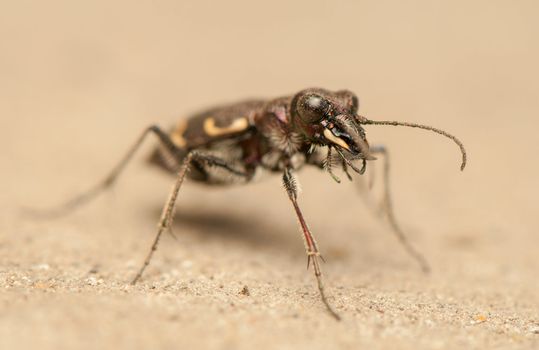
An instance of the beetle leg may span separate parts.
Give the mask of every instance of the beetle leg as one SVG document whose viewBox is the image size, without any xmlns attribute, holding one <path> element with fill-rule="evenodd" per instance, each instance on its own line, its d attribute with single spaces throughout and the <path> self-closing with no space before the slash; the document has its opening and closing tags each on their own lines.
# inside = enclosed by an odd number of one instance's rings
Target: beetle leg
<svg viewBox="0 0 539 350">
<path fill-rule="evenodd" d="M 298 219 L 302 229 L 308 260 L 307 267 L 312 262 L 313 267 L 319 291 L 322 301 L 331 315 L 339 321 L 340 317 L 333 308 L 327 299 L 322 279 L 322 274 L 318 258 L 322 259 L 315 240 L 307 225 L 297 202 L 297 186 L 296 181 L 289 169 L 285 169 L 283 176 L 283 183 L 289 198 L 293 205 Z"/>
<path fill-rule="evenodd" d="M 246 174 L 234 169 L 223 160 L 219 158 L 202 154 L 196 151 L 190 151 L 185 157 L 177 173 L 176 181 L 163 208 L 161 216 L 158 225 L 158 229 L 150 250 L 147 255 L 143 264 L 130 284 L 136 284 L 141 277 L 151 260 L 160 240 L 162 233 L 171 229 L 173 219 L 175 206 L 179 191 L 182 185 L 186 175 L 192 165 L 196 162 L 205 163 L 209 165 L 222 167 L 237 175 L 246 176 Z"/>
<path fill-rule="evenodd" d="M 229 163 L 222 159 L 211 155 L 206 155 L 206 154 L 193 151 L 193 160 L 198 163 L 202 163 L 207 165 L 211 167 L 212 166 L 218 167 L 222 168 L 235 175 L 249 179 L 250 175 L 247 173 L 236 169 L 229 164 Z"/>
<path fill-rule="evenodd" d="M 178 194 L 187 172 L 191 164 L 191 162 L 194 156 L 193 152 L 189 152 L 184 159 L 176 177 L 176 181 L 163 208 L 161 216 L 158 225 L 158 230 L 153 242 L 150 250 L 145 259 L 143 264 L 130 284 L 135 284 L 141 277 L 147 267 L 148 266 L 160 240 L 162 233 L 171 227 L 175 205 Z"/>
<path fill-rule="evenodd" d="M 156 135 L 160 143 L 165 147 L 172 152 L 177 153 L 181 151 L 172 142 L 166 133 L 164 133 L 157 125 L 152 125 L 144 130 L 135 143 L 131 147 L 124 157 L 113 169 L 107 177 L 92 188 L 76 196 L 57 208 L 50 210 L 39 211 L 32 210 L 32 214 L 39 217 L 47 217 L 49 218 L 61 216 L 87 203 L 112 186 L 117 180 L 119 176 L 136 152 L 140 147 L 148 134 L 152 133 Z"/>
<path fill-rule="evenodd" d="M 396 219 L 393 208 L 390 186 L 390 163 L 388 151 L 384 145 L 375 145 L 370 148 L 372 154 L 378 154 L 383 155 L 384 160 L 383 163 L 383 210 L 392 229 L 392 231 L 408 254 L 417 261 L 424 273 L 428 273 L 430 269 L 429 265 L 424 256 L 411 245 Z"/>
</svg>

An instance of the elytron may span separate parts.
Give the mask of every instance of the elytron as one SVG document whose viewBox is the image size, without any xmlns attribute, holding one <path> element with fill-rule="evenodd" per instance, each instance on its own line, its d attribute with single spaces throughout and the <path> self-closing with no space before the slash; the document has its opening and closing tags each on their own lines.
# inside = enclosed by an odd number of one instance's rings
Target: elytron
<svg viewBox="0 0 539 350">
<path fill-rule="evenodd" d="M 310 88 L 288 96 L 267 100 L 250 100 L 211 109 L 182 120 L 173 128 L 164 130 L 155 125 L 147 127 L 126 155 L 105 179 L 96 186 L 66 203 L 57 213 L 63 213 L 88 201 L 112 185 L 147 136 L 151 134 L 156 135 L 159 143 L 149 160 L 175 176 L 175 183 L 163 208 L 156 235 L 150 250 L 132 283 L 137 283 L 149 263 L 163 233 L 171 227 L 177 196 L 186 176 L 193 180 L 214 185 L 222 185 L 251 182 L 261 170 L 281 174 L 284 187 L 301 227 L 307 255 L 307 266 L 312 265 L 322 301 L 331 315 L 337 319 L 341 318 L 329 302 L 323 284 L 320 263 L 322 259 L 319 247 L 308 226 L 298 203 L 298 188 L 295 174 L 301 167 L 312 166 L 326 170 L 333 180 L 341 182 L 333 170 L 338 166 L 351 181 L 351 172 L 361 175 L 366 171 L 367 161 L 375 161 L 377 155 L 384 157 L 385 212 L 392 229 L 403 246 L 419 263 L 424 270 L 428 270 L 428 265 L 421 255 L 409 244 L 395 219 L 391 203 L 388 178 L 389 164 L 386 147 L 380 146 L 370 146 L 367 140 L 365 126 L 375 125 L 404 126 L 429 130 L 449 138 L 458 145 L 462 154 L 461 171 L 466 166 L 466 153 L 462 143 L 455 137 L 437 128 L 414 123 L 391 121 L 374 121 L 358 114 L 358 99 L 355 94 L 347 90 L 333 91 L 317 88 Z"/>
</svg>

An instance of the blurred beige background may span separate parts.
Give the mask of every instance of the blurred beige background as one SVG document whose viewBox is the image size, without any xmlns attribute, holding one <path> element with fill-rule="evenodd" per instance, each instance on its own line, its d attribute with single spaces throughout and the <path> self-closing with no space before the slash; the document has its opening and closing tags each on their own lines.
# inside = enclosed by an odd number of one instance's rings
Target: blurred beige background
<svg viewBox="0 0 539 350">
<path fill-rule="evenodd" d="M 122 348 L 188 348 L 372 349 L 537 348 L 539 341 L 537 199 L 539 195 L 536 133 L 539 108 L 539 6 L 536 1 L 482 1 L 190 1 L 46 1 L 2 2 L 0 14 L 0 314 L 0 349 Z M 312 86 L 354 90 L 360 97 L 362 113 L 374 119 L 399 119 L 435 125 L 461 137 L 469 153 L 469 167 L 462 173 L 458 170 L 459 154 L 449 141 L 419 130 L 373 127 L 366 129 L 371 143 L 385 143 L 392 151 L 394 168 L 393 186 L 397 213 L 412 242 L 426 255 L 434 270 L 430 276 L 422 275 L 389 233 L 364 205 L 352 184 L 336 185 L 327 174 L 308 169 L 299 175 L 303 186 L 301 205 L 328 262 L 323 266 L 333 302 L 345 319 L 339 324 L 328 316 L 319 300 L 311 273 L 306 271 L 303 247 L 293 212 L 276 177 L 255 185 L 213 191 L 191 184 L 181 192 L 175 230 L 178 241 L 165 237 L 143 281 L 136 288 L 127 285 L 148 250 L 171 179 L 144 165 L 143 159 L 151 147 L 149 143 L 113 191 L 73 215 L 54 221 L 34 221 L 20 216 L 21 206 L 49 207 L 90 186 L 110 169 L 145 126 L 155 122 L 166 126 L 202 107 L 249 97 L 274 97 Z M 247 285 L 250 296 L 239 293 Z"/>
</svg>

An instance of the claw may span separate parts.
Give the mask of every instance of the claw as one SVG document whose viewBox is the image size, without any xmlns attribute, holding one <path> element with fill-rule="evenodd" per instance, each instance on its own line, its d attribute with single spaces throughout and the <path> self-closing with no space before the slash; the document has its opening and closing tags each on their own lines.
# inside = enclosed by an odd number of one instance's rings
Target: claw
<svg viewBox="0 0 539 350">
<path fill-rule="evenodd" d="M 322 255 L 318 252 L 307 252 L 307 259 L 308 257 L 307 264 L 307 269 L 309 269 L 310 265 L 312 259 L 316 259 L 318 256 L 324 263 L 326 262 Z"/>
<path fill-rule="evenodd" d="M 168 227 L 166 231 L 177 243 L 178 239 L 172 228 L 173 227 Z"/>
</svg>

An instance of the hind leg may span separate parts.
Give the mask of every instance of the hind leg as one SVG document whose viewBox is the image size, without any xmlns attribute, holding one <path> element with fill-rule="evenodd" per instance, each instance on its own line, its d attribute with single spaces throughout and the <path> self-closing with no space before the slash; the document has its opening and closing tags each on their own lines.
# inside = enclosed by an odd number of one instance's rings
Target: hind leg
<svg viewBox="0 0 539 350">
<path fill-rule="evenodd" d="M 152 125 L 144 130 L 144 131 L 122 159 L 103 180 L 90 189 L 76 196 L 57 208 L 51 210 L 39 211 L 32 211 L 33 214 L 40 217 L 56 217 L 64 215 L 89 202 L 95 198 L 100 194 L 111 187 L 117 180 L 119 176 L 128 164 L 145 139 L 150 134 L 155 134 L 158 138 L 159 142 L 171 152 L 176 153 L 180 151 L 173 143 L 167 134 L 161 130 L 158 126 Z"/>
</svg>

